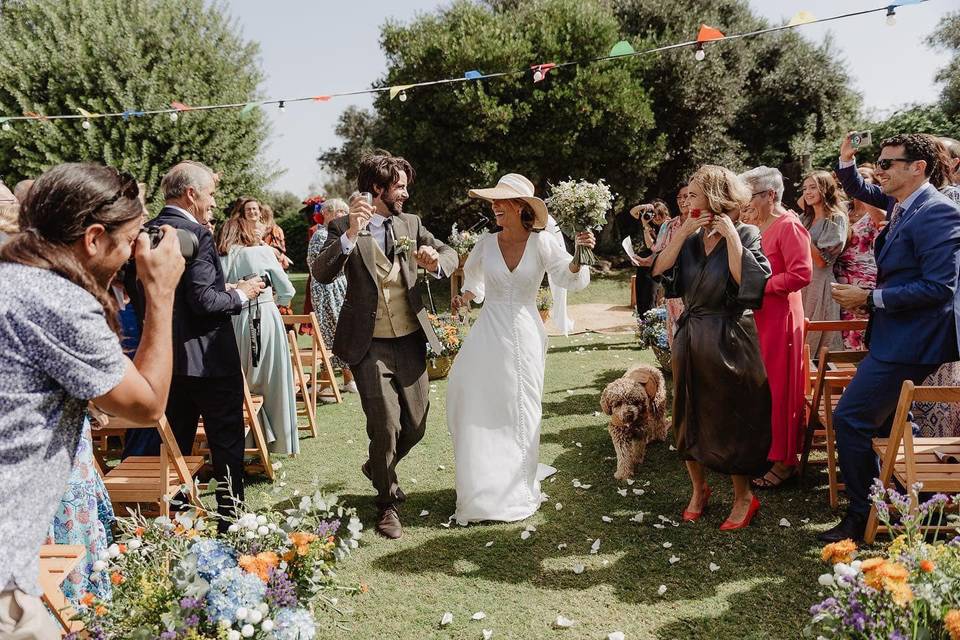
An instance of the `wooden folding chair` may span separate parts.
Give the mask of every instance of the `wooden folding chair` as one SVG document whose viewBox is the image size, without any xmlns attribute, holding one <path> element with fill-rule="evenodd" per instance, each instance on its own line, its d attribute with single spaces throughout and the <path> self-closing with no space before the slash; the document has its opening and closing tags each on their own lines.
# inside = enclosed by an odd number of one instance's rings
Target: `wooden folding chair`
<svg viewBox="0 0 960 640">
<path fill-rule="evenodd" d="M 960 463 L 943 461 L 938 457 L 960 459 L 960 437 L 940 438 L 914 438 L 908 414 L 914 401 L 960 403 L 960 387 L 935 387 L 915 386 L 909 379 L 903 383 L 889 438 L 873 438 L 873 449 L 882 460 L 880 479 L 885 489 L 891 487 L 894 479 L 910 492 L 910 488 L 917 482 L 922 483 L 922 491 L 952 494 L 960 493 Z M 888 532 L 888 527 L 880 524 L 875 507 L 871 507 L 864 538 L 868 544 L 872 544 L 878 532 Z M 953 524 L 925 524 L 920 526 L 923 532 L 935 531 L 952 532 L 957 526 Z M 916 513 L 919 505 L 915 496 L 910 496 L 910 513 Z"/>
<path fill-rule="evenodd" d="M 296 329 L 298 325 L 307 324 L 312 327 L 311 346 L 304 348 L 299 348 L 301 365 L 308 382 L 311 386 L 309 403 L 315 408 L 318 398 L 326 397 L 333 398 L 337 404 L 343 401 L 341 396 L 329 350 L 325 344 L 319 328 L 319 323 L 315 312 L 305 315 L 286 315 L 282 316 L 285 326 Z M 318 391 L 321 384 L 328 386 L 322 391 Z"/>
<path fill-rule="evenodd" d="M 60 587 L 71 571 L 83 561 L 87 553 L 86 548 L 82 545 L 60 545 L 53 544 L 41 546 L 39 561 L 39 574 L 38 581 L 43 592 L 41 598 L 43 602 L 55 617 L 63 630 L 62 634 L 81 631 L 83 627 L 82 622 L 74 619 L 76 612 L 71 604 L 64 595 Z"/>
<path fill-rule="evenodd" d="M 156 428 L 161 438 L 160 456 L 130 456 L 106 472 L 103 481 L 116 511 L 120 513 L 119 504 L 144 503 L 157 504 L 161 513 L 169 517 L 170 511 L 169 499 L 177 495 L 182 485 L 186 485 L 189 501 L 202 513 L 206 513 L 197 495 L 193 478 L 204 465 L 204 458 L 200 456 L 183 456 L 178 446 L 174 435 L 165 417 L 154 423 L 141 424 L 115 417 L 110 420 L 108 430 Z"/>
<path fill-rule="evenodd" d="M 305 415 L 308 422 L 307 427 L 312 437 L 318 437 L 318 429 L 316 417 L 316 406 L 314 398 L 316 391 L 316 383 L 313 390 L 309 390 L 303 364 L 303 357 L 299 348 L 296 333 L 291 328 L 288 332 L 288 340 L 294 373 L 295 399 L 298 395 L 302 400 L 302 409 L 298 401 L 297 416 Z M 298 430 L 302 428 L 298 425 Z"/>
<path fill-rule="evenodd" d="M 272 483 L 275 477 L 275 473 L 271 463 L 264 430 L 259 419 L 259 412 L 263 405 L 264 401 L 262 396 L 252 394 L 244 377 L 243 386 L 243 403 L 244 437 L 246 441 L 246 435 L 252 435 L 253 446 L 244 449 L 244 456 L 252 456 L 260 460 L 259 464 L 245 466 L 246 470 L 255 471 L 262 470 Z M 201 419 L 193 449 L 193 455 L 209 456 L 210 452 L 204 426 Z"/>
</svg>

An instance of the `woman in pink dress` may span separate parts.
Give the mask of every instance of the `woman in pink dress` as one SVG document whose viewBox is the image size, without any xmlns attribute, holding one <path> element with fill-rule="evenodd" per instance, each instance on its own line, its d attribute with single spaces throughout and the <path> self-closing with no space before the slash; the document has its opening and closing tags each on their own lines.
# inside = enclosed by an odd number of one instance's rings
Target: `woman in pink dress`
<svg viewBox="0 0 960 640">
<path fill-rule="evenodd" d="M 810 249 L 810 235 L 797 216 L 783 207 L 781 200 L 784 189 L 782 175 L 776 168 L 758 167 L 741 175 L 751 189 L 752 197 L 743 212 L 760 229 L 762 250 L 769 260 L 773 274 L 766 283 L 762 307 L 754 312 L 762 359 L 766 368 L 771 394 L 771 447 L 767 458 L 774 464 L 765 475 L 752 481 L 756 488 L 775 488 L 796 473 L 803 432 L 804 373 L 803 342 L 804 315 L 802 289 L 811 282 L 813 266 Z"/>
<path fill-rule="evenodd" d="M 662 225 L 653 248 L 654 255 L 658 253 L 669 244 L 670 240 L 686 219 L 689 211 L 689 205 L 687 201 L 688 185 L 682 185 L 677 194 L 676 199 L 680 214 Z M 684 309 L 682 298 L 667 298 L 664 303 L 667 311 L 667 334 L 668 344 L 671 349 L 677 320 L 683 313 Z"/>
</svg>

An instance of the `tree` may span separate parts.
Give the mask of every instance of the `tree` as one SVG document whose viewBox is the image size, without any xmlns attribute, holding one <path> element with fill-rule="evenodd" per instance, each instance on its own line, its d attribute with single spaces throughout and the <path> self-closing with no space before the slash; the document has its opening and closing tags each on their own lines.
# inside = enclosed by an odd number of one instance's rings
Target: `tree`
<svg viewBox="0 0 960 640">
<path fill-rule="evenodd" d="M 935 32 L 930 36 L 928 43 L 932 46 L 946 49 L 952 52 L 952 59 L 936 76 L 937 81 L 944 84 L 941 94 L 941 106 L 945 114 L 953 118 L 960 118 L 960 12 L 945 15 Z"/>
<path fill-rule="evenodd" d="M 257 65 L 258 45 L 244 41 L 220 4 L 207 5 L 201 0 L 6 0 L 0 19 L 0 114 L 77 114 L 81 108 L 93 113 L 166 108 L 174 100 L 189 104 L 244 103 L 255 99 L 262 74 Z M 259 193 L 273 172 L 258 159 L 268 131 L 264 115 L 258 108 L 245 115 L 235 110 L 183 112 L 175 123 L 167 115 L 92 119 L 88 130 L 78 120 L 16 122 L 10 131 L 0 131 L 0 173 L 10 181 L 35 176 L 57 163 L 72 161 L 99 161 L 129 172 L 148 184 L 148 192 L 158 201 L 157 187 L 164 171 L 181 159 L 201 160 L 222 174 L 218 198 L 222 205 L 244 193 Z"/>
<path fill-rule="evenodd" d="M 655 130 L 648 92 L 641 79 L 644 59 L 632 59 L 551 70 L 544 81 L 533 84 L 531 71 L 502 79 L 416 89 L 404 103 L 381 93 L 375 102 L 376 115 L 352 111 L 344 115 L 337 133 L 348 135 L 345 144 L 320 155 L 324 168 L 355 176 L 358 150 L 382 147 L 409 159 L 417 172 L 409 209 L 426 215 L 438 230 L 455 221 L 471 226 L 477 220 L 483 205 L 466 198 L 469 187 L 493 184 L 502 173 L 519 172 L 528 176 L 543 194 L 548 183 L 572 176 L 593 180 L 605 177 L 624 202 L 633 200 L 652 175 L 663 151 L 660 134 Z M 407 26 L 387 22 L 380 41 L 388 59 L 388 73 L 376 86 L 390 86 L 425 78 L 456 77 L 471 69 L 490 71 L 528 69 L 531 65 L 604 56 L 620 38 L 618 21 L 601 0 L 537 0 L 494 7 L 465 0 L 460 0 L 434 14 L 423 15 Z"/>
</svg>

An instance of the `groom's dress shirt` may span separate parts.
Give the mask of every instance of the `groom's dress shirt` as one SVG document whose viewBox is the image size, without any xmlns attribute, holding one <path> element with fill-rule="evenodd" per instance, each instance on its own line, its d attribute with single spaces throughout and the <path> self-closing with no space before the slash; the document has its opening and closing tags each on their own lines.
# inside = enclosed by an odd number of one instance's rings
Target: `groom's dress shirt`
<svg viewBox="0 0 960 640">
<path fill-rule="evenodd" d="M 386 217 L 378 213 L 374 213 L 371 217 L 366 229 L 372 238 L 377 243 L 384 255 L 387 255 L 386 242 Z M 356 239 L 351 240 L 345 232 L 340 237 L 341 248 L 344 255 L 348 255 L 352 252 L 356 245 Z M 432 274 L 436 279 L 444 278 L 442 268 L 438 265 L 437 272 Z"/>
</svg>

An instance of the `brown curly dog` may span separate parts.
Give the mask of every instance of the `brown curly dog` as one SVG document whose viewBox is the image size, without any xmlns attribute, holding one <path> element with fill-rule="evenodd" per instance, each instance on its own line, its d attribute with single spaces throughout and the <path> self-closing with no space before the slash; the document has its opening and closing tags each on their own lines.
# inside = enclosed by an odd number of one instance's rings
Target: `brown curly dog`
<svg viewBox="0 0 960 640">
<path fill-rule="evenodd" d="M 622 480 L 633 477 L 636 465 L 643 462 L 648 442 L 665 440 L 669 427 L 666 418 L 666 399 L 665 380 L 660 370 L 650 365 L 637 364 L 630 367 L 623 376 L 607 385 L 600 398 L 601 410 L 611 416 L 608 429 L 617 455 L 617 469 L 614 475 L 615 479 Z"/>
</svg>

